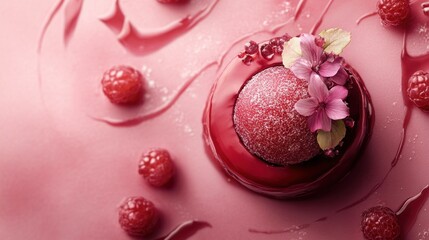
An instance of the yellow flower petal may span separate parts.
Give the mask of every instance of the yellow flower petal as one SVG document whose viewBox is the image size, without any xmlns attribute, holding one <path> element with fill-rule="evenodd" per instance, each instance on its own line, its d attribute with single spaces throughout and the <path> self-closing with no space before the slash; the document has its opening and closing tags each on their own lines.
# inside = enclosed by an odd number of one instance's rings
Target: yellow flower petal
<svg viewBox="0 0 429 240">
<path fill-rule="evenodd" d="M 344 138 L 346 134 L 346 130 L 344 122 L 341 120 L 336 120 L 338 121 L 333 121 L 331 127 L 331 131 L 327 132 L 328 131 L 319 130 L 317 136 L 317 141 L 319 145 L 322 150 L 326 150 L 331 148 L 335 148 Z"/>
<path fill-rule="evenodd" d="M 294 37 L 284 44 L 284 49 L 282 54 L 282 58 L 283 64 L 286 68 L 290 68 L 298 58 L 300 58 L 302 54 L 301 49 L 300 42 L 300 38 L 296 37 Z"/>
<path fill-rule="evenodd" d="M 325 39 L 325 43 L 323 47 L 326 53 L 333 53 L 339 55 L 348 44 L 350 43 L 351 39 L 351 35 L 350 33 L 338 28 L 332 28 L 323 31 L 318 35 Z"/>
</svg>

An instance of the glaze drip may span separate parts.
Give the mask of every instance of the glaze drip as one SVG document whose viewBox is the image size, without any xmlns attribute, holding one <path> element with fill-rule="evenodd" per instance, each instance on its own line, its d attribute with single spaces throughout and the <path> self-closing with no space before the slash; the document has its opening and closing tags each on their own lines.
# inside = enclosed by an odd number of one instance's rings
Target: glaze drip
<svg viewBox="0 0 429 240">
<path fill-rule="evenodd" d="M 48 16 L 47 20 L 46 21 L 43 25 L 41 33 L 39 37 L 38 43 L 37 52 L 40 56 L 42 48 L 42 47 L 46 33 L 51 23 L 60 10 L 63 5 L 65 1 L 66 0 L 60 0 L 54 7 L 52 11 Z"/>
<path fill-rule="evenodd" d="M 401 226 L 403 237 L 406 237 L 409 232 L 415 224 L 419 214 L 421 211 L 424 205 L 427 201 L 429 197 L 429 185 L 426 185 L 421 192 L 407 199 L 402 205 L 396 213 L 398 217 Z"/>
<path fill-rule="evenodd" d="M 117 0 L 115 4 L 114 11 L 106 18 L 102 18 L 101 21 L 107 25 L 116 35 L 119 32 L 118 40 L 128 51 L 135 55 L 142 56 L 150 54 L 166 46 L 190 30 L 209 15 L 215 7 L 219 0 L 213 0 L 209 5 L 193 14 L 190 14 L 163 27 L 149 32 L 144 32 L 138 29 L 127 19 L 122 10 L 119 3 L 119 0 Z"/>
<path fill-rule="evenodd" d="M 304 224 L 300 225 L 294 226 L 281 230 L 260 230 L 252 228 L 251 228 L 248 230 L 250 233 L 261 234 L 273 235 L 274 234 L 282 234 L 293 233 L 307 228 L 310 227 L 310 224 Z"/>
<path fill-rule="evenodd" d="M 123 28 L 124 26 L 125 20 L 125 16 L 120 6 L 119 1 L 120 0 L 116 0 L 115 3 L 112 13 L 109 14 L 105 17 L 100 18 L 100 22 L 101 21 L 107 26 L 108 26 L 111 31 L 115 34 L 119 34 Z"/>
<path fill-rule="evenodd" d="M 207 222 L 195 220 L 191 220 L 182 223 L 175 228 L 169 233 L 161 238 L 157 238 L 156 240 L 184 240 L 188 239 L 196 233 L 201 230 L 205 228 L 209 228 L 213 227 Z"/>
<path fill-rule="evenodd" d="M 83 4 L 83 0 L 71 0 L 66 4 L 65 9 L 65 18 L 64 37 L 64 41 L 65 45 L 67 45 L 71 38 L 76 27 L 82 8 Z"/>
</svg>

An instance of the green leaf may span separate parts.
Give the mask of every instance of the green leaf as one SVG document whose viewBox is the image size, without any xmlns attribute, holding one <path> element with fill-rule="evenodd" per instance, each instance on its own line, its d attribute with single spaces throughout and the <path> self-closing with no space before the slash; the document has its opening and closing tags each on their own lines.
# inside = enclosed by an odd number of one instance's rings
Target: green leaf
<svg viewBox="0 0 429 240">
<path fill-rule="evenodd" d="M 319 145 L 322 150 L 326 150 L 331 148 L 335 148 L 344 138 L 346 133 L 346 128 L 344 122 L 341 120 L 337 120 L 332 122 L 332 124 L 331 131 L 327 131 L 319 130 L 317 136 L 317 141 Z"/>
<path fill-rule="evenodd" d="M 350 43 L 351 39 L 351 35 L 350 33 L 338 28 L 332 28 L 323 31 L 318 35 L 325 39 L 325 43 L 323 47 L 326 53 L 333 53 L 339 55 L 348 44 Z"/>
<path fill-rule="evenodd" d="M 290 68 L 298 58 L 300 58 L 302 54 L 300 43 L 300 38 L 296 37 L 294 37 L 284 44 L 284 49 L 282 54 L 282 58 L 283 64 L 286 68 Z"/>
</svg>

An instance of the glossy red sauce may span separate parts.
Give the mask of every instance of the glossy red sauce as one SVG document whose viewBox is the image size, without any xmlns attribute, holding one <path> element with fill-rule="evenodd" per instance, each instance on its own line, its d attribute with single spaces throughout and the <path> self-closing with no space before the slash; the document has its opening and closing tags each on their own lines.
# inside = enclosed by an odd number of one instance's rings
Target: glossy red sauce
<svg viewBox="0 0 429 240">
<path fill-rule="evenodd" d="M 299 197 L 311 194 L 319 191 L 344 177 L 350 170 L 370 135 L 373 112 L 369 96 L 361 78 L 353 68 L 347 65 L 345 66 L 349 73 L 351 86 L 347 100 L 350 108 L 350 116 L 355 122 L 354 127 L 347 130 L 346 138 L 338 156 L 331 158 L 320 154 L 308 161 L 299 164 L 284 166 L 273 166 L 253 155 L 242 144 L 234 128 L 233 121 L 233 111 L 236 99 L 241 89 L 247 81 L 260 71 L 270 67 L 281 65 L 281 56 L 277 55 L 271 60 L 266 60 L 260 56 L 256 56 L 254 61 L 249 65 L 244 64 L 241 59 L 235 58 L 217 80 L 213 87 L 206 106 L 203 122 L 204 126 L 204 137 L 214 159 L 236 180 L 253 191 L 274 197 L 285 198 Z"/>
</svg>

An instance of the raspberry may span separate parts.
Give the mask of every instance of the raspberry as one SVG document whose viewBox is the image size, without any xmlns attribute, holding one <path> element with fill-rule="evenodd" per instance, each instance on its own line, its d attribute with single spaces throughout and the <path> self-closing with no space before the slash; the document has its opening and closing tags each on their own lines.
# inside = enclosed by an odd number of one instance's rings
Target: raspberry
<svg viewBox="0 0 429 240">
<path fill-rule="evenodd" d="M 377 206 L 369 209 L 365 211 L 362 215 L 361 229 L 366 240 L 395 240 L 399 239 L 400 232 L 400 228 L 397 216 L 391 209 L 383 206 Z"/>
<path fill-rule="evenodd" d="M 273 59 L 275 52 L 275 50 L 274 50 L 272 45 L 268 44 L 265 44 L 261 46 L 261 53 L 262 57 L 266 59 L 266 60 L 270 60 Z"/>
<path fill-rule="evenodd" d="M 415 72 L 410 78 L 408 82 L 408 86 L 407 93 L 409 98 L 416 106 L 425 111 L 429 111 L 429 73 L 420 70 L 420 71 Z"/>
<path fill-rule="evenodd" d="M 316 36 L 315 41 L 316 45 L 322 48 L 323 48 L 323 47 L 325 43 L 325 39 L 319 36 Z"/>
<path fill-rule="evenodd" d="M 103 89 L 104 94 L 108 97 L 111 102 L 117 104 L 134 104 L 139 102 L 141 98 L 143 91 L 143 82 L 142 75 L 138 71 L 131 67 L 127 66 L 119 65 L 111 68 L 105 72 L 101 81 Z"/>
<path fill-rule="evenodd" d="M 255 60 L 254 59 L 252 56 L 248 55 L 246 55 L 242 60 L 243 63 L 248 66 L 252 64 L 251 63 Z"/>
<path fill-rule="evenodd" d="M 407 0 L 379 0 L 377 4 L 377 11 L 381 19 L 382 24 L 385 26 L 398 26 L 404 23 L 405 22 L 410 10 L 409 1 Z"/>
<path fill-rule="evenodd" d="M 173 176 L 175 171 L 173 162 L 172 161 L 170 155 L 168 151 L 164 149 L 153 149 L 143 155 L 139 163 L 139 174 L 143 176 L 146 180 L 150 184 L 156 187 L 160 187 L 166 185 L 170 181 Z"/>
<path fill-rule="evenodd" d="M 119 208 L 119 223 L 122 229 L 126 231 L 129 235 L 136 236 L 146 236 L 151 234 L 155 228 L 157 224 L 158 220 L 158 212 L 153 203 L 149 201 L 142 197 L 129 197 L 125 199 Z"/>
<path fill-rule="evenodd" d="M 258 52 L 258 47 L 259 47 L 257 43 L 254 41 L 250 41 L 245 44 L 245 53 L 248 54 L 254 54 Z"/>
</svg>

